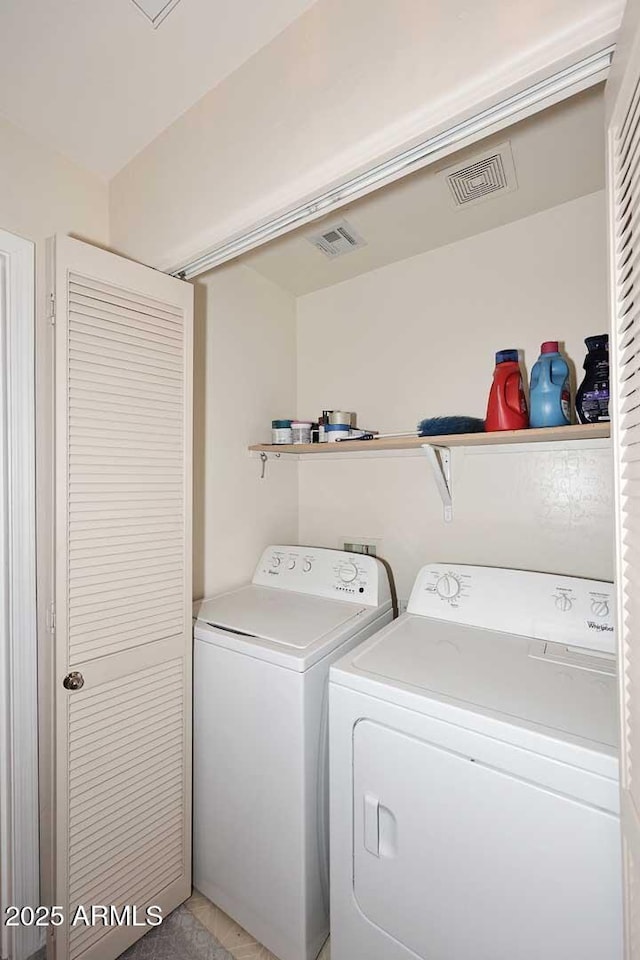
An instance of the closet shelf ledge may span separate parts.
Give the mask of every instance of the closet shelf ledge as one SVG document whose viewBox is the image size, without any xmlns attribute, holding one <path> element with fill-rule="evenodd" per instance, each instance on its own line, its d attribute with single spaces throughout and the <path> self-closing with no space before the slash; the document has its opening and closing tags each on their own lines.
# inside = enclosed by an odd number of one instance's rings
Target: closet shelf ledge
<svg viewBox="0 0 640 960">
<path fill-rule="evenodd" d="M 578 440 L 607 439 L 610 435 L 610 423 L 580 424 L 538 429 L 533 428 L 515 431 L 500 431 L 484 433 L 457 434 L 423 437 L 388 438 L 308 444 L 256 444 L 249 447 L 250 453 L 283 454 L 305 457 L 342 454 L 363 455 L 384 451 L 419 451 L 424 444 L 431 444 L 450 448 L 548 442 L 567 443 Z"/>
</svg>

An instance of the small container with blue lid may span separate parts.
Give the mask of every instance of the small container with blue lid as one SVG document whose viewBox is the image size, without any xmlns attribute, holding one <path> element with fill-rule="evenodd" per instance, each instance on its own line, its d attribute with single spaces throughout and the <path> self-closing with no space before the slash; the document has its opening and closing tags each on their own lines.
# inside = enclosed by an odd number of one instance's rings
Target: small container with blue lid
<svg viewBox="0 0 640 960">
<path fill-rule="evenodd" d="M 292 421 L 289 419 L 272 420 L 272 444 L 292 444 Z"/>
</svg>

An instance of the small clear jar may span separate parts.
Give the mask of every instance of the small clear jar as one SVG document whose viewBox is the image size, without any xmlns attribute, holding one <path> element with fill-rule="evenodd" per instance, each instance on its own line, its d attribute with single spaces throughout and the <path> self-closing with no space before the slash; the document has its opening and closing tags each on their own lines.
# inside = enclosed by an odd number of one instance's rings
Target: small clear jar
<svg viewBox="0 0 640 960">
<path fill-rule="evenodd" d="M 293 444 L 306 444 L 311 443 L 311 432 L 312 426 L 311 422 L 297 421 L 292 421 L 291 425 L 292 441 Z"/>
</svg>

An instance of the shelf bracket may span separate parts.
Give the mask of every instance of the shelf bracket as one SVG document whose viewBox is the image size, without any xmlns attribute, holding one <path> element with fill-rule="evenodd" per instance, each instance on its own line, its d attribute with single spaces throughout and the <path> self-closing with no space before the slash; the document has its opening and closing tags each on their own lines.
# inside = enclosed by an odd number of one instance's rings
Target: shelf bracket
<svg viewBox="0 0 640 960">
<path fill-rule="evenodd" d="M 453 518 L 451 475 L 451 455 L 449 447 L 426 443 L 421 445 L 424 452 L 430 462 L 437 488 L 443 502 L 444 518 L 445 522 L 451 522 Z"/>
</svg>

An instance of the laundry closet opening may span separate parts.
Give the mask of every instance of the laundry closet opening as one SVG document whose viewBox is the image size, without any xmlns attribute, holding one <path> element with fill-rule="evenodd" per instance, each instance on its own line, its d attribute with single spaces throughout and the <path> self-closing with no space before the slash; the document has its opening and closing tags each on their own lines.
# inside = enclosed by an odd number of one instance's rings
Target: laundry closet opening
<svg viewBox="0 0 640 960">
<path fill-rule="evenodd" d="M 335 456 L 268 457 L 263 480 L 261 460 L 248 454 L 249 445 L 270 442 L 272 419 L 317 420 L 324 409 L 356 411 L 358 427 L 388 433 L 413 430 L 422 418 L 449 415 L 484 417 L 496 350 L 518 348 L 529 376 L 543 341 L 557 340 L 571 370 L 572 398 L 584 372 L 585 338 L 608 330 L 603 88 L 596 86 L 497 133 L 208 273 L 196 281 L 195 382 L 194 596 L 207 596 L 250 580 L 258 554 L 269 543 L 301 543 L 342 549 L 345 543 L 372 542 L 393 570 L 401 606 L 422 564 L 439 561 L 500 566 L 610 580 L 613 576 L 613 498 L 609 440 L 592 438 L 536 444 L 463 447 L 450 450 L 455 502 L 454 522 L 444 522 L 442 504 L 424 457 L 418 455 L 368 456 Z"/>
</svg>

